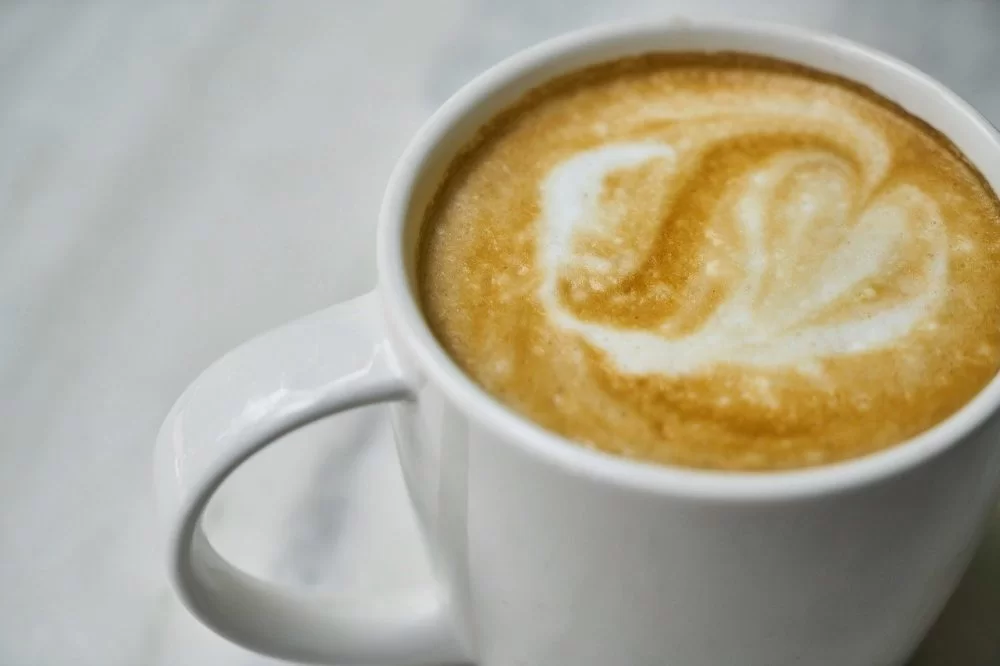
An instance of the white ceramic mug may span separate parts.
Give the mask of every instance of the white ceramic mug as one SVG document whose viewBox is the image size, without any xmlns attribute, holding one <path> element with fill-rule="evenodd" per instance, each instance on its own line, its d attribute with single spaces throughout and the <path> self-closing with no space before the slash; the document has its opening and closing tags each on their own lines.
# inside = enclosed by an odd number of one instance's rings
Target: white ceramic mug
<svg viewBox="0 0 1000 666">
<path fill-rule="evenodd" d="M 650 51 L 731 50 L 765 54 L 832 72 L 872 87 L 947 135 L 1000 191 L 1000 141 L 990 124 L 946 88 L 903 62 L 850 42 L 793 28 L 741 23 L 672 22 L 604 27 L 551 40 L 502 62 L 463 88 L 427 122 L 398 162 L 387 189 L 377 231 L 378 290 L 272 331 L 231 352 L 203 373 L 176 403 L 160 432 L 156 460 L 159 497 L 169 524 L 169 570 L 180 596 L 193 614 L 222 635 L 254 650 L 296 660 L 358 664 L 474 663 L 498 666 L 623 666 L 665 664 L 680 666 L 882 666 L 903 664 L 939 612 L 970 558 L 1000 487 L 1000 446 L 998 442 L 1000 381 L 995 380 L 957 414 L 908 442 L 864 458 L 819 468 L 773 473 L 714 473 L 643 464 L 584 449 L 510 412 L 467 378 L 436 342 L 419 311 L 413 283 L 419 220 L 449 161 L 484 122 L 527 90 L 556 75 L 604 60 Z M 250 577 L 225 562 L 206 539 L 199 522 L 206 503 L 225 477 L 250 456 L 286 433 L 320 418 L 372 403 L 389 403 L 403 471 L 437 575 L 423 602 L 306 597 Z"/>
</svg>

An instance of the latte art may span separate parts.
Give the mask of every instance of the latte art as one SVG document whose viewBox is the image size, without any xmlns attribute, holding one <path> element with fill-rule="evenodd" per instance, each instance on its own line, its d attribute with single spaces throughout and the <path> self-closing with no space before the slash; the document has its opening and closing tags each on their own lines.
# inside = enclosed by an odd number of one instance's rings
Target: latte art
<svg viewBox="0 0 1000 666">
<path fill-rule="evenodd" d="M 1000 358 L 1000 202 L 975 169 L 935 130 L 861 86 L 785 63 L 741 54 L 654 54 L 591 68 L 537 89 L 492 122 L 454 163 L 425 217 L 418 274 L 424 312 L 438 339 L 465 372 L 508 407 L 582 445 L 642 460 L 704 468 L 772 469 L 815 465 L 857 456 L 902 442 L 953 414 L 996 374 Z"/>
<path fill-rule="evenodd" d="M 542 184 L 542 209 L 538 263 L 544 274 L 539 296 L 553 322 L 583 335 L 591 344 L 607 353 L 624 373 L 687 374 L 718 362 L 793 369 L 812 374 L 820 371 L 817 362 L 829 356 L 866 353 L 894 343 L 933 315 L 947 288 L 948 239 L 935 201 L 917 187 L 905 183 L 878 192 L 888 169 L 890 151 L 879 131 L 824 104 L 787 102 L 769 110 L 767 102 L 743 99 L 729 106 L 687 98 L 676 114 L 666 109 L 642 110 L 641 124 L 671 123 L 658 141 L 608 143 L 576 154 L 555 167 Z M 697 165 L 704 154 L 731 139 L 777 129 L 788 133 L 790 124 L 796 132 L 828 138 L 851 157 L 847 160 L 832 152 L 807 147 L 778 152 L 724 189 L 705 229 L 700 271 L 675 295 L 690 312 L 705 309 L 700 301 L 712 293 L 725 292 L 690 333 L 677 333 L 673 318 L 640 329 L 588 321 L 575 315 L 572 302 L 587 299 L 590 293 L 613 290 L 641 270 L 654 237 L 670 219 L 669 201 L 681 182 L 697 178 Z M 647 167 L 654 182 L 640 194 L 662 200 L 655 212 L 666 217 L 636 221 L 629 191 L 607 191 L 606 181 L 612 174 Z M 906 293 L 900 299 L 878 299 L 870 283 L 907 281 Z M 666 282 L 646 286 L 651 291 L 672 289 Z M 568 304 L 560 297 L 560 284 L 568 285 Z"/>
</svg>

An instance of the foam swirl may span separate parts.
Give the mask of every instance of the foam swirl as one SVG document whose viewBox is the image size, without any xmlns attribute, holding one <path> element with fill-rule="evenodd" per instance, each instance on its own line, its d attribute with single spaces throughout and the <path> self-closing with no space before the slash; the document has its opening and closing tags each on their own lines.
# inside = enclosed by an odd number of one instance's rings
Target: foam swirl
<svg viewBox="0 0 1000 666">
<path fill-rule="evenodd" d="M 685 375 L 723 363 L 817 374 L 825 358 L 866 353 L 898 344 L 920 323 L 932 319 L 948 288 L 948 238 L 936 201 L 913 183 L 884 184 L 891 159 L 890 147 L 876 128 L 826 103 L 771 98 L 757 100 L 741 97 L 737 100 L 681 99 L 671 106 L 648 107 L 629 121 L 649 130 L 632 132 L 639 140 L 608 142 L 570 156 L 550 171 L 541 186 L 538 257 L 542 277 L 538 293 L 546 313 L 559 327 L 576 332 L 608 355 L 623 373 Z M 690 274 L 645 286 L 643 297 L 648 303 L 660 298 L 674 301 L 673 314 L 649 325 L 589 318 L 574 305 L 596 294 L 613 293 L 645 269 L 653 243 L 672 232 L 671 208 L 683 187 L 697 188 L 699 166 L 713 150 L 740 139 L 778 131 L 810 139 L 772 153 L 720 187 Z M 630 176 L 620 183 L 608 182 L 618 176 Z"/>
</svg>

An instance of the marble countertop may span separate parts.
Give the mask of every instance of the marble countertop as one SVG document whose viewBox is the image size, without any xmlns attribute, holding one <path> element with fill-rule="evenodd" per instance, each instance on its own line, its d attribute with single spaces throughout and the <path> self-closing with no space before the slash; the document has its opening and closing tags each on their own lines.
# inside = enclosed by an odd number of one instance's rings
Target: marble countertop
<svg viewBox="0 0 1000 666">
<path fill-rule="evenodd" d="M 4 3 L 0 8 L 0 665 L 259 665 L 276 663 L 230 645 L 193 621 L 165 584 L 151 495 L 151 447 L 159 423 L 177 394 L 211 359 L 256 332 L 369 289 L 374 284 L 373 231 L 383 185 L 405 142 L 432 110 L 472 75 L 521 47 L 574 27 L 615 19 L 670 14 L 756 17 L 829 29 L 878 46 L 941 78 L 996 122 L 1000 120 L 1000 4 L 984 1 L 759 0 L 589 1 L 387 0 L 265 3 L 224 0 L 210 3 Z M 392 590 L 424 576 L 388 432 L 375 410 L 311 427 L 255 459 L 228 484 L 209 510 L 210 532 L 223 551 L 252 572 L 321 590 L 343 580 L 358 590 Z M 1000 519 L 956 595 L 913 664 L 983 666 L 1000 663 Z"/>
</svg>

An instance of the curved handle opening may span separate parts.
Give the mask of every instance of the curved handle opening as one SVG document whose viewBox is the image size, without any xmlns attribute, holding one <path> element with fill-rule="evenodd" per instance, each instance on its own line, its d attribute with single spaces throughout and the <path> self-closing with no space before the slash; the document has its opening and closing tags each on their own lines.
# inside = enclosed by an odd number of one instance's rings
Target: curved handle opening
<svg viewBox="0 0 1000 666">
<path fill-rule="evenodd" d="M 173 573 L 179 593 L 190 610 L 220 635 L 255 651 L 306 663 L 405 664 L 443 664 L 464 662 L 452 631 L 446 592 L 438 588 L 422 589 L 421 593 L 391 600 L 354 598 L 348 599 L 291 591 L 248 574 L 234 566 L 217 551 L 206 535 L 199 517 L 191 529 L 191 535 L 177 537 Z"/>
<path fill-rule="evenodd" d="M 203 622 L 224 637 L 251 649 L 277 657 L 313 663 L 392 664 L 467 663 L 450 614 L 447 591 L 435 584 L 418 595 L 391 600 L 347 599 L 296 592 L 247 574 L 229 563 L 211 544 L 201 525 L 205 506 L 227 477 L 251 456 L 292 431 L 317 420 L 364 405 L 413 399 L 413 385 L 402 373 L 385 339 L 376 297 L 368 295 L 292 323 L 244 344 L 212 365 L 182 395 L 161 428 L 157 449 L 158 491 L 170 524 L 169 570 L 182 602 Z"/>
</svg>

